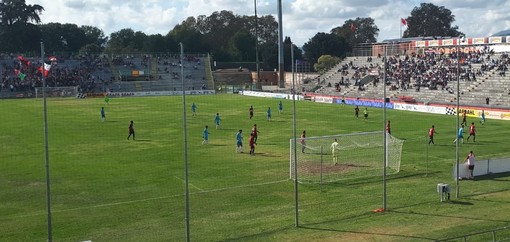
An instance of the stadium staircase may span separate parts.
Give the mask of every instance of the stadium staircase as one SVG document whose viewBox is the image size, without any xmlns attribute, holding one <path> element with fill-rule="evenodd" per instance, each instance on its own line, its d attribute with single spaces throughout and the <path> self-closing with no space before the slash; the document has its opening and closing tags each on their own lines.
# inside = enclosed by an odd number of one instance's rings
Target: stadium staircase
<svg viewBox="0 0 510 242">
<path fill-rule="evenodd" d="M 119 71 L 116 66 L 116 65 L 113 64 L 112 60 L 112 56 L 108 56 L 107 58 L 108 60 L 108 64 L 109 64 L 112 75 L 115 76 L 119 73 Z M 119 76 L 115 78 L 115 81 L 120 81 L 120 76 Z"/>
<path fill-rule="evenodd" d="M 207 57 L 205 57 L 203 62 L 204 64 L 205 72 L 205 76 L 208 88 L 214 90 L 215 88 L 213 75 L 212 70 L 211 61 L 211 57 L 208 53 Z"/>
<path fill-rule="evenodd" d="M 136 91 L 140 92 L 144 90 L 142 83 L 138 81 L 135 82 L 135 87 Z"/>
<path fill-rule="evenodd" d="M 157 80 L 159 75 L 158 68 L 158 62 L 157 57 L 151 57 L 150 62 L 150 75 L 152 76 L 151 80 Z"/>
</svg>

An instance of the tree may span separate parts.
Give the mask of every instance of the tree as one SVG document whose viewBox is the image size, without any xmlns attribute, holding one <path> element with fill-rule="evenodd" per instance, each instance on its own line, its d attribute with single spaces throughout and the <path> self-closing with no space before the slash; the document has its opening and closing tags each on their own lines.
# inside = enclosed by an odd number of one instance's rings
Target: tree
<svg viewBox="0 0 510 242">
<path fill-rule="evenodd" d="M 312 37 L 308 42 L 304 44 L 303 49 L 305 55 L 311 63 L 316 63 L 319 57 L 323 55 L 330 55 L 338 57 L 342 57 L 346 54 L 347 50 L 347 45 L 346 40 L 342 38 L 335 34 L 329 34 L 321 32 Z"/>
<path fill-rule="evenodd" d="M 220 12 L 213 12 L 210 16 L 206 17 L 199 18 L 196 24 L 196 28 L 200 33 L 204 34 L 205 41 L 215 48 L 217 47 L 227 49 L 228 47 L 230 38 L 236 33 L 244 28 L 244 24 L 239 15 L 235 15 L 230 11 L 223 10 Z"/>
<path fill-rule="evenodd" d="M 237 57 L 235 58 L 240 61 L 250 61 L 255 60 L 255 37 L 246 31 L 240 30 L 230 38 L 230 48 L 232 55 Z"/>
<path fill-rule="evenodd" d="M 379 30 L 375 23 L 374 19 L 370 18 L 359 18 L 359 17 L 353 20 L 352 19 L 346 20 L 342 26 L 336 27 L 331 30 L 331 33 L 345 39 L 348 44 L 350 51 L 354 45 L 364 43 L 373 43 L 377 42 L 377 38 Z"/>
<path fill-rule="evenodd" d="M 87 25 L 83 25 L 79 27 L 82 29 L 85 34 L 86 38 L 86 43 L 89 44 L 95 44 L 101 47 L 103 47 L 106 43 L 108 39 L 102 30 L 96 27 Z"/>
<path fill-rule="evenodd" d="M 5 0 L 0 2 L 0 42 L 0 51 L 16 52 L 21 51 L 34 51 L 39 49 L 40 33 L 39 29 L 33 23 L 37 24 L 41 22 L 39 15 L 41 14 L 44 9 L 42 6 L 36 4 L 32 5 L 27 5 L 24 0 Z"/>
<path fill-rule="evenodd" d="M 297 46 L 292 43 L 291 38 L 287 36 L 284 40 L 284 67 L 286 71 L 292 71 L 292 61 L 293 63 L 291 52 L 291 43 L 294 50 L 294 60 L 302 60 L 303 56 L 302 57 L 302 52 Z"/>
<path fill-rule="evenodd" d="M 168 38 L 175 40 L 178 44 L 179 42 L 183 44 L 187 52 L 196 52 L 209 51 L 208 44 L 204 40 L 204 35 L 198 31 L 197 26 L 197 20 L 193 17 L 189 17 L 180 24 L 176 25 L 167 35 L 167 39 Z"/>
<path fill-rule="evenodd" d="M 79 54 L 86 55 L 97 55 L 101 53 L 102 53 L 103 50 L 104 49 L 96 44 L 88 44 L 79 49 Z"/>
<path fill-rule="evenodd" d="M 455 20 L 455 17 L 449 9 L 447 9 L 443 6 L 439 7 L 431 3 L 421 3 L 420 7 L 415 7 L 412 11 L 410 16 L 406 18 L 408 27 L 403 33 L 403 37 L 433 36 L 454 37 L 462 35 L 464 34 L 458 31 L 458 26 L 452 26 L 452 24 Z"/>
<path fill-rule="evenodd" d="M 167 40 L 169 40 L 160 34 L 156 34 L 154 35 L 149 35 L 144 41 L 142 50 L 145 52 L 165 52 L 169 51 L 170 47 L 169 45 L 168 47 Z"/>
<path fill-rule="evenodd" d="M 314 68 L 317 72 L 322 73 L 332 68 L 337 64 L 340 62 L 340 58 L 329 55 L 321 55 L 323 56 L 319 57 L 317 63 L 314 64 Z"/>
<path fill-rule="evenodd" d="M 277 42 L 266 42 L 268 43 L 264 43 L 259 46 L 259 56 L 261 61 L 260 65 L 260 69 L 269 70 L 273 70 L 278 68 L 278 46 Z"/>
<path fill-rule="evenodd" d="M 18 23 L 26 24 L 31 22 L 40 23 L 41 21 L 39 15 L 45 9 L 40 5 L 35 4 L 33 5 L 27 5 L 25 0 L 5 0 L 0 3 L 0 12 L 1 24 L 6 26 L 10 26 L 14 25 Z"/>
<path fill-rule="evenodd" d="M 110 40 L 106 49 L 107 52 L 114 53 L 131 53 L 141 51 L 143 47 L 143 41 L 148 37 L 144 33 L 139 31 L 135 32 L 131 28 L 128 28 L 115 32 L 110 35 Z"/>
</svg>

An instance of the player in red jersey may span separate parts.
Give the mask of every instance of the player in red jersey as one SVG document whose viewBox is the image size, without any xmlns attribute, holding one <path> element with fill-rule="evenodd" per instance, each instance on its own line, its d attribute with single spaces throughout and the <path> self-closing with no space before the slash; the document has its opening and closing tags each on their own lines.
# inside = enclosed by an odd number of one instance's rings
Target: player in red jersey
<svg viewBox="0 0 510 242">
<path fill-rule="evenodd" d="M 429 138 L 429 140 L 428 144 L 433 143 L 431 144 L 435 144 L 434 141 L 434 134 L 436 133 L 434 125 L 432 125 L 432 126 L 429 130 L 428 134 Z"/>
<path fill-rule="evenodd" d="M 472 122 L 469 129 L 469 135 L 467 139 L 468 142 L 469 140 L 469 139 L 472 135 L 473 137 L 473 142 L 476 142 L 475 138 L 476 140 L 476 131 L 475 127 L 474 122 Z"/>
<path fill-rule="evenodd" d="M 250 155 L 252 155 L 253 157 L 255 150 L 255 144 L 253 132 L 250 136 L 249 141 L 250 151 Z"/>
</svg>

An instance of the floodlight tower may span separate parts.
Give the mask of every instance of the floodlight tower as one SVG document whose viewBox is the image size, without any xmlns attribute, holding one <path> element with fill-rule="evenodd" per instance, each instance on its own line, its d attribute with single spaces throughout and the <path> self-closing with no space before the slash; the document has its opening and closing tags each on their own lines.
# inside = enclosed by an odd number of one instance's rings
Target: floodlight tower
<svg viewBox="0 0 510 242">
<path fill-rule="evenodd" d="M 455 134 L 457 139 L 456 140 L 456 175 L 455 179 L 456 183 L 456 198 L 459 198 L 460 195 L 459 190 L 459 165 L 460 167 L 459 160 L 459 142 L 458 135 L 460 123 L 459 117 L 459 113 L 460 109 L 459 110 L 460 102 L 460 67 L 461 69 L 460 60 L 461 60 L 460 55 L 460 47 L 461 41 L 463 44 L 465 40 L 464 36 L 460 35 L 457 41 L 456 51 L 457 53 L 457 83 L 456 108 L 456 130 Z"/>
<path fill-rule="evenodd" d="M 278 86 L 282 89 L 285 85 L 284 78 L 284 55 L 283 36 L 283 32 L 282 27 L 283 29 L 282 16 L 282 0 L 278 0 L 278 61 L 279 65 Z"/>
<path fill-rule="evenodd" d="M 259 89 L 261 88 L 260 77 L 259 58 L 258 44 L 259 40 L 258 33 L 258 25 L 257 6 L 257 0 L 254 0 L 255 27 L 255 39 L 256 65 L 256 72 L 257 74 L 255 87 L 257 88 L 255 89 Z"/>
</svg>

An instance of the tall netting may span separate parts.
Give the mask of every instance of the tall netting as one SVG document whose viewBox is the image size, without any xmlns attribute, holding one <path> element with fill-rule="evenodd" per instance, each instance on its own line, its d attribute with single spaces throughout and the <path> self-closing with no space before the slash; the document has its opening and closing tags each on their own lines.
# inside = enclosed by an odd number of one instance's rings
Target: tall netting
<svg viewBox="0 0 510 242">
<path fill-rule="evenodd" d="M 314 183 L 326 183 L 346 179 L 370 176 L 379 176 L 383 173 L 384 146 L 383 141 L 385 133 L 381 132 L 371 132 L 315 137 L 308 137 L 303 141 L 297 138 L 297 170 L 299 182 Z M 400 169 L 402 147 L 404 141 L 387 134 L 387 160 L 386 165 L 388 174 L 398 173 Z M 294 139 L 290 139 L 290 178 L 294 180 Z M 337 145 L 333 144 L 336 140 Z"/>
<path fill-rule="evenodd" d="M 63 87 L 46 87 L 46 93 L 47 97 L 73 97 L 77 96 L 78 92 L 78 86 L 67 86 Z M 43 87 L 35 87 L 35 92 L 36 98 L 42 98 L 43 96 Z"/>
</svg>

